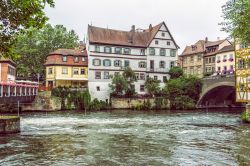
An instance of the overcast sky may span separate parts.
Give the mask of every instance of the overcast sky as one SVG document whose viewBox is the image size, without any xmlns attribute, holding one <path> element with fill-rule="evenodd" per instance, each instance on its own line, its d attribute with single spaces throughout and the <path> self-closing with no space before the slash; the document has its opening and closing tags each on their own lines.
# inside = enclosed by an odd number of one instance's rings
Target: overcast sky
<svg viewBox="0 0 250 166">
<path fill-rule="evenodd" d="M 224 20 L 222 20 L 222 15 L 221 6 L 226 3 L 227 0 L 55 0 L 55 8 L 46 8 L 46 13 L 49 18 L 49 21 L 52 25 L 61 24 L 70 29 L 73 29 L 79 36 L 82 41 L 87 32 L 87 25 L 90 24 L 101 27 L 106 27 L 113 29 L 130 30 L 132 24 L 139 28 L 146 29 L 150 23 L 155 25 L 165 20 L 165 22 L 177 43 L 181 48 L 179 52 L 180 54 L 186 45 L 190 45 L 200 39 L 203 39 L 207 36 L 209 40 L 216 40 L 218 36 L 222 39 L 228 37 L 225 32 L 220 31 L 221 27 L 217 24 Z"/>
</svg>

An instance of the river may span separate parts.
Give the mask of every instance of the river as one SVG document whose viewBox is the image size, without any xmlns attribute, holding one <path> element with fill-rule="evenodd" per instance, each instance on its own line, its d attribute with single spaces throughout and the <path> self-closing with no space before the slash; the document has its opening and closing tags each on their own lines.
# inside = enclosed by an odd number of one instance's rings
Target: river
<svg viewBox="0 0 250 166">
<path fill-rule="evenodd" d="M 227 111 L 222 112 L 214 111 L 169 112 L 149 113 L 125 111 L 115 111 L 111 112 L 101 112 L 84 114 L 75 112 L 53 113 L 31 113 L 22 115 L 21 124 L 22 133 L 5 136 L 0 136 L 0 165 L 6 166 L 37 165 L 46 165 L 58 166 L 71 165 L 75 166 L 90 165 L 94 165 L 98 166 L 105 165 L 109 166 L 124 165 L 138 166 L 153 165 L 159 166 L 168 165 L 189 165 L 193 166 L 210 165 L 250 165 L 250 125 L 242 124 L 238 113 L 231 113 Z"/>
</svg>

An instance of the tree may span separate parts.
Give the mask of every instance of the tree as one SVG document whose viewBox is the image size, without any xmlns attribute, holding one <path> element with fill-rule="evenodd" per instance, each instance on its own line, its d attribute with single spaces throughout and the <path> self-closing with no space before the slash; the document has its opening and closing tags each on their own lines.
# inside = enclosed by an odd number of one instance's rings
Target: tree
<svg viewBox="0 0 250 166">
<path fill-rule="evenodd" d="M 64 110 L 66 109 L 66 103 L 65 103 L 67 98 L 69 94 L 69 90 L 70 91 L 68 87 L 62 87 L 60 86 L 51 90 L 53 91 L 51 92 L 52 96 L 59 97 L 61 102 L 61 109 Z"/>
<path fill-rule="evenodd" d="M 170 79 L 173 79 L 178 78 L 182 76 L 183 76 L 183 72 L 182 68 L 175 66 L 176 67 L 172 67 L 169 71 Z"/>
<path fill-rule="evenodd" d="M 44 74 L 44 67 L 43 65 L 46 59 L 46 57 L 50 52 L 55 50 L 59 48 L 75 48 L 78 44 L 78 37 L 73 30 L 69 31 L 62 25 L 50 26 L 52 25 L 48 24 L 44 28 L 37 30 L 39 29 L 30 28 L 25 34 L 21 34 L 17 37 L 17 41 L 13 48 L 13 53 L 18 56 L 13 57 L 17 64 L 17 69 L 18 73 L 16 74 L 26 77 L 31 77 L 36 78 L 38 72 L 42 77 Z"/>
<path fill-rule="evenodd" d="M 158 93 L 160 90 L 160 81 L 158 80 L 154 80 L 153 78 L 149 77 L 146 79 L 145 85 L 145 89 L 146 88 L 148 93 L 151 95 Z"/>
<path fill-rule="evenodd" d="M 186 109 L 195 108 L 195 106 L 199 98 L 201 92 L 202 84 L 201 79 L 198 78 L 194 76 L 186 77 L 183 76 L 178 78 L 172 79 L 170 79 L 167 83 L 164 89 L 170 102 L 170 105 L 171 109 Z"/>
<path fill-rule="evenodd" d="M 123 76 L 126 81 L 128 86 L 126 92 L 125 92 L 127 96 L 131 96 L 135 94 L 135 90 L 133 84 L 136 80 L 137 82 L 137 80 L 136 76 L 134 72 L 130 67 L 126 67 L 122 75 L 123 75 Z"/>
<path fill-rule="evenodd" d="M 44 11 L 43 10 L 47 4 L 51 7 L 54 7 L 54 1 L 52 0 L 1 0 L 0 3 L 0 14 L 1 12 L 0 19 L 0 53 L 6 56 L 10 56 L 11 48 L 11 47 L 14 43 L 16 35 L 31 27 L 39 28 L 43 27 L 45 23 L 48 19 L 45 15 Z"/>
<path fill-rule="evenodd" d="M 248 0 L 228 0 L 225 5 L 222 6 L 223 17 L 225 20 L 225 22 L 219 23 L 223 26 L 222 30 L 228 33 L 233 37 L 239 40 L 239 42 L 246 45 L 250 43 L 250 1 Z"/>
<path fill-rule="evenodd" d="M 112 83 L 110 84 L 109 85 L 111 89 L 112 93 L 112 94 L 117 95 L 124 95 L 128 88 L 128 84 L 126 80 L 123 76 L 119 74 L 115 74 L 112 80 Z"/>
</svg>

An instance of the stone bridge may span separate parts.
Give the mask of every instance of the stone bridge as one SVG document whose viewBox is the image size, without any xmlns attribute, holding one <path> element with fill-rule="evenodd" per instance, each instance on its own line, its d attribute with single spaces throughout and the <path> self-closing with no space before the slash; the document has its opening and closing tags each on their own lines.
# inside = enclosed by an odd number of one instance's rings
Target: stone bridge
<svg viewBox="0 0 250 166">
<path fill-rule="evenodd" d="M 233 107 L 237 107 L 241 106 L 241 104 L 235 102 L 235 95 L 236 97 L 235 88 L 235 76 L 233 75 L 227 75 L 225 76 L 220 76 L 203 78 L 203 83 L 202 92 L 200 96 L 200 98 L 197 104 L 198 109 L 199 108 L 214 108 Z"/>
</svg>

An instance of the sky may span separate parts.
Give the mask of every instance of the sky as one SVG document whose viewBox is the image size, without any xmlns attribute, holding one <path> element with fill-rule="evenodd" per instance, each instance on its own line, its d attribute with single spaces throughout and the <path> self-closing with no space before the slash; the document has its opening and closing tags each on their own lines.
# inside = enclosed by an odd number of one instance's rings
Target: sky
<svg viewBox="0 0 250 166">
<path fill-rule="evenodd" d="M 205 39 L 205 37 L 212 41 L 218 38 L 222 39 L 228 37 L 226 33 L 221 31 L 221 26 L 217 24 L 223 21 L 221 6 L 225 4 L 227 0 L 55 0 L 55 8 L 46 7 L 45 12 L 49 19 L 49 21 L 52 25 L 61 24 L 69 29 L 73 29 L 79 36 L 80 40 L 83 40 L 85 35 L 87 35 L 87 28 L 88 24 L 101 27 L 129 31 L 132 25 L 135 25 L 135 27 L 144 29 L 148 28 L 149 24 L 156 25 L 164 21 L 172 34 L 176 42 L 180 47 L 179 54 L 183 51 L 186 45 L 190 45 L 201 39 Z"/>
</svg>

